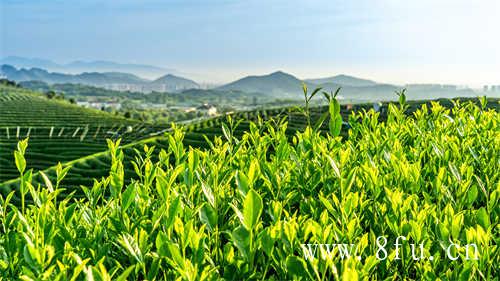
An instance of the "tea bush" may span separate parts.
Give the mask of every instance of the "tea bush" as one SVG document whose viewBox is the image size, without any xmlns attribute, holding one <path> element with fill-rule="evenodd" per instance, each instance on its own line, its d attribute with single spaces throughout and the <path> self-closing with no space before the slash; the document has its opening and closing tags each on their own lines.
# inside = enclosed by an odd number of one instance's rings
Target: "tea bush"
<svg viewBox="0 0 500 281">
<path fill-rule="evenodd" d="M 379 113 L 372 111 L 351 114 L 349 118 L 350 127 L 346 140 L 338 136 L 338 105 L 331 102 L 331 133 L 323 134 L 310 127 L 295 133 L 290 141 L 286 133 L 286 122 L 251 123 L 247 132 L 239 138 L 234 135 L 235 123 L 223 124 L 223 136 L 209 143 L 207 149 L 185 147 L 183 143 L 184 132 L 176 128 L 167 138 L 169 146 L 159 151 L 146 144 L 137 155 L 133 165 L 138 178 L 125 185 L 123 153 L 119 142 L 109 142 L 111 164 L 107 177 L 95 179 L 93 186 L 82 187 L 83 198 L 70 194 L 62 199 L 57 196 L 63 189 L 67 168 L 58 167 L 56 180 L 35 186 L 31 184 L 32 170 L 26 170 L 24 154 L 28 142 L 20 142 L 15 153 L 16 164 L 21 178 L 18 189 L 0 199 L 0 275 L 3 279 L 44 280 L 397 280 L 495 280 L 499 275 L 499 257 L 500 137 L 499 132 L 500 116 L 497 111 L 470 103 L 458 103 L 450 110 L 437 103 L 424 106 L 409 116 L 405 114 L 406 106 L 403 99 L 400 105 L 389 105 L 386 122 L 379 122 Z M 337 243 L 357 244 L 360 259 L 305 260 L 301 243 Z M 398 261 L 394 249 L 387 248 L 388 259 L 377 260 L 377 240 L 380 235 L 392 241 L 400 235 L 416 244 L 423 243 L 425 255 L 435 259 L 413 260 L 409 244 L 403 244 Z M 477 260 L 465 258 L 462 248 L 456 252 L 457 260 L 446 258 L 444 250 L 451 244 L 476 244 L 479 252 Z M 21 197 L 22 204 L 11 204 L 14 193 Z"/>
</svg>

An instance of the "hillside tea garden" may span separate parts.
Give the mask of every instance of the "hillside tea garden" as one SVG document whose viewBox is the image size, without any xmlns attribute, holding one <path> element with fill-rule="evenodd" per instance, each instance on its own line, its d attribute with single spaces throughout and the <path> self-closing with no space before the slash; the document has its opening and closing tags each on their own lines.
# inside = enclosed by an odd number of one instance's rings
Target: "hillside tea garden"
<svg viewBox="0 0 500 281">
<path fill-rule="evenodd" d="M 185 147 L 183 143 L 184 132 L 177 127 L 164 138 L 168 145 L 162 150 L 146 144 L 131 155 L 136 176 L 131 180 L 124 176 L 125 155 L 119 141 L 108 141 L 111 163 L 105 177 L 94 178 L 92 185 L 66 189 L 64 180 L 71 166 L 58 165 L 54 179 L 41 172 L 42 185 L 31 181 L 37 172 L 27 168 L 25 153 L 30 150 L 29 139 L 20 142 L 13 153 L 20 179 L 16 189 L 0 197 L 0 280 L 349 280 L 498 280 L 500 273 L 500 228 L 498 224 L 500 213 L 500 114 L 495 110 L 486 108 L 485 99 L 480 104 L 457 102 L 451 110 L 435 102 L 407 115 L 405 100 L 389 105 L 386 120 L 382 122 L 374 110 L 351 113 L 348 120 L 349 126 L 347 136 L 339 136 L 342 125 L 338 103 L 331 96 L 329 112 L 329 132 L 319 131 L 314 124 L 292 134 L 286 131 L 286 120 L 271 119 L 267 121 L 251 123 L 243 136 L 236 136 L 237 122 L 230 120 L 222 126 L 223 133 L 204 148 Z M 324 250 L 311 259 L 304 255 L 303 244 L 352 244 L 356 246 L 356 256 L 342 258 L 338 248 L 332 249 L 331 258 L 320 258 Z M 378 237 L 387 239 L 385 260 L 381 256 Z"/>
</svg>

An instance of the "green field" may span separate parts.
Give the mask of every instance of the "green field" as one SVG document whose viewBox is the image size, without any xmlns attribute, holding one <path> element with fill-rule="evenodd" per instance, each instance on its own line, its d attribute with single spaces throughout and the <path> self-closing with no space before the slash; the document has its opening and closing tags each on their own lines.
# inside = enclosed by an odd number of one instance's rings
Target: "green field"
<svg viewBox="0 0 500 281">
<path fill-rule="evenodd" d="M 441 101 L 416 101 L 384 104 L 377 113 L 369 103 L 348 107 L 334 100 L 327 106 L 307 109 L 283 108 L 247 112 L 179 124 L 171 128 L 129 120 L 98 111 L 78 108 L 63 101 L 52 101 L 22 89 L 3 88 L 0 104 L 10 111 L 0 116 L 0 192 L 0 279 L 47 280 L 434 280 L 495 280 L 499 274 L 500 205 L 500 120 L 498 100 Z M 333 259 L 323 259 L 319 250 L 314 260 L 308 259 L 304 244 L 352 243 L 357 250 L 351 258 L 341 259 L 339 250 L 332 251 Z M 422 244 L 424 258 L 417 261 L 409 243 Z M 408 240 L 395 251 L 394 244 L 399 235 Z M 386 258 L 380 249 L 378 237 L 386 239 Z M 470 253 L 465 246 L 473 244 L 477 251 Z M 23 100 L 34 106 L 23 107 Z"/>
<path fill-rule="evenodd" d="M 115 116 L 102 111 L 86 109 L 72 104 L 65 100 L 49 99 L 43 95 L 20 87 L 16 87 L 0 84 L 0 121 L 0 126 L 9 126 L 7 127 L 21 126 L 25 127 L 30 126 L 70 126 L 72 127 L 90 125 L 113 126 L 117 124 L 135 124 L 137 121 L 128 120 L 122 117 Z"/>
<path fill-rule="evenodd" d="M 12 152 L 16 147 L 19 140 L 30 137 L 30 147 L 26 155 L 30 168 L 37 170 L 43 170 L 55 165 L 59 162 L 66 162 L 103 151 L 107 149 L 106 139 L 115 140 L 119 138 L 125 143 L 136 141 L 147 137 L 168 128 L 168 125 L 155 125 L 140 122 L 136 120 L 128 119 L 97 110 L 83 108 L 72 104 L 64 100 L 48 99 L 43 95 L 18 87 L 0 85 L 0 182 L 18 177 L 14 163 L 14 157 Z"/>
</svg>

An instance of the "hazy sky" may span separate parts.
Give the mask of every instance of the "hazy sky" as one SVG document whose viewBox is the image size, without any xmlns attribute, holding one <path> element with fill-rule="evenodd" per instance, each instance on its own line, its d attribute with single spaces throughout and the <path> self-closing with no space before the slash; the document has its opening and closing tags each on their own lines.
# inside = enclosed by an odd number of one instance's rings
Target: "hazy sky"
<svg viewBox="0 0 500 281">
<path fill-rule="evenodd" d="M 403 1 L 399 0 L 325 1 L 306 0 L 260 1 L 129 0 L 87 1 L 65 0 L 0 0 L 1 18 L 0 56 L 12 55 L 47 58 L 62 63 L 74 60 L 108 60 L 152 64 L 176 69 L 183 72 L 203 75 L 218 82 L 227 81 L 249 74 L 265 74 L 279 69 L 304 78 L 346 73 L 391 83 L 422 82 L 444 82 L 476 85 L 500 83 L 500 0 L 467 1 L 461 0 L 427 0 Z"/>
</svg>

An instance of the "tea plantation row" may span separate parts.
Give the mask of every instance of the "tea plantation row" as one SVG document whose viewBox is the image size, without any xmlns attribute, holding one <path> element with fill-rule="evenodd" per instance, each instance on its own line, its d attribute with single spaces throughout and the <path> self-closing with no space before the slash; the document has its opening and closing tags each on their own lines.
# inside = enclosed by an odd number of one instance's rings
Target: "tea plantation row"
<svg viewBox="0 0 500 281">
<path fill-rule="evenodd" d="M 8 86 L 0 84 L 0 127 L 14 127 L 19 126 L 24 127 L 35 126 L 47 127 L 54 126 L 58 127 L 71 126 L 73 127 L 91 125 L 98 125 L 111 127 L 120 124 L 127 124 L 131 125 L 139 123 L 139 122 L 110 114 L 102 111 L 84 108 L 70 103 L 68 101 L 55 99 L 48 99 L 43 95 L 23 88 Z"/>
<path fill-rule="evenodd" d="M 97 110 L 84 108 L 70 103 L 66 101 L 53 98 L 49 99 L 44 95 L 19 87 L 4 84 L 0 84 L 0 182 L 18 177 L 15 172 L 16 168 L 13 164 L 14 156 L 12 152 L 19 140 L 30 137 L 30 148 L 27 152 L 26 156 L 28 167 L 37 170 L 42 170 L 50 167 L 60 162 L 66 162 L 99 152 L 107 150 L 106 139 L 122 139 L 124 143 L 136 141 L 166 130 L 170 126 L 162 125 L 145 124 L 131 119 L 127 119 Z"/>
</svg>

